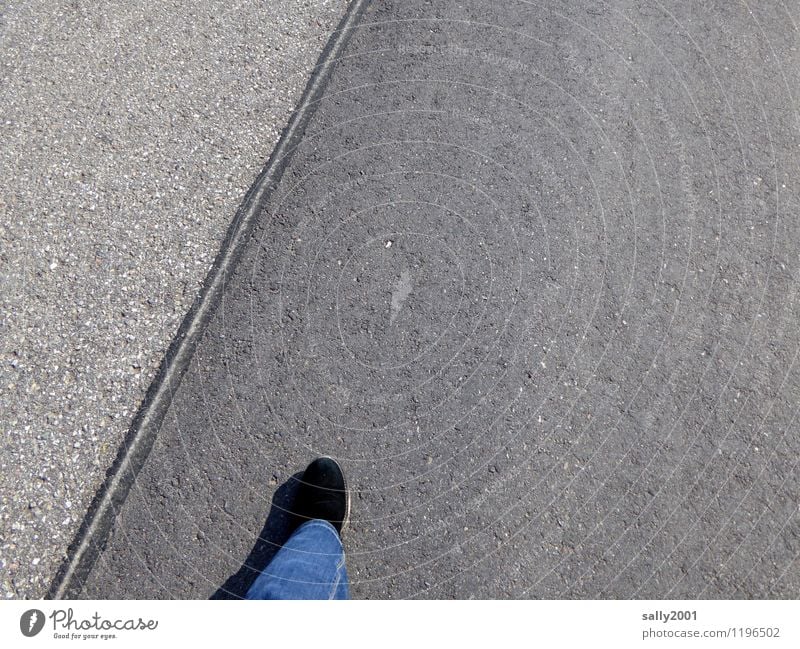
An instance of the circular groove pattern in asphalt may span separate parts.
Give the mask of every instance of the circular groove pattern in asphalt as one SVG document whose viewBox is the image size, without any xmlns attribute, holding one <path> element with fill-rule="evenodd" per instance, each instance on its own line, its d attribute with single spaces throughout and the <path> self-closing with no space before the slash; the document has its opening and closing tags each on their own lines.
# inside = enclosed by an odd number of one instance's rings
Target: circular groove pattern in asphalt
<svg viewBox="0 0 800 649">
<path fill-rule="evenodd" d="M 702 21 L 656 2 L 627 11 L 568 1 L 556 9 L 536 4 L 382 2 L 355 35 L 280 186 L 267 208 L 174 404 L 150 466 L 138 480 L 143 495 L 128 501 L 119 532 L 138 525 L 162 544 L 138 554 L 122 539 L 112 544 L 92 578 L 90 593 L 109 593 L 107 582 L 132 561 L 142 561 L 152 578 L 144 590 L 175 595 L 187 589 L 177 538 L 190 537 L 193 592 L 207 594 L 224 583 L 233 596 L 278 540 L 268 526 L 248 554 L 275 491 L 314 455 L 329 454 L 341 459 L 355 493 L 347 544 L 353 593 L 365 597 L 782 597 L 798 588 L 798 438 L 793 429 L 800 393 L 797 371 L 797 229 L 787 216 L 799 197 L 790 179 L 799 167 L 781 102 L 792 100 L 784 67 L 756 79 L 746 54 L 771 49 L 762 29 L 741 7 L 703 6 Z M 765 9 L 759 18 L 780 32 L 778 16 Z M 180 491 L 165 486 L 165 476 L 179 474 Z M 763 83 L 782 99 L 764 103 Z M 224 581 L 245 562 L 239 580 Z M 181 523 L 165 515 L 177 506 Z"/>
</svg>

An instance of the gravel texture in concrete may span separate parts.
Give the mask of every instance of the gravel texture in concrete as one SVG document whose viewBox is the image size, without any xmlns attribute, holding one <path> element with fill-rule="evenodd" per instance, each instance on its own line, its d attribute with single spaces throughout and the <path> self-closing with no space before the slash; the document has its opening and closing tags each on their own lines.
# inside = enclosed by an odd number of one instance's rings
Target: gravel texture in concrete
<svg viewBox="0 0 800 649">
<path fill-rule="evenodd" d="M 2 10 L 2 53 L 0 69 L 0 361 L 0 597 L 42 597 L 118 447 L 166 349 L 205 276 L 243 195 L 263 166 L 297 102 L 314 64 L 347 5 L 346 0 L 117 1 L 32 2 L 7 3 Z"/>
<path fill-rule="evenodd" d="M 263 216 L 168 412 L 157 441 L 82 592 L 87 597 L 199 597 L 240 595 L 280 541 L 289 477 L 319 453 L 341 460 L 354 492 L 352 523 L 344 543 L 355 597 L 622 597 L 637 598 L 796 597 L 800 591 L 800 487 L 798 482 L 800 382 L 798 90 L 798 4 L 709 2 L 465 1 L 375 0 L 336 70 L 305 137 Z"/>
</svg>

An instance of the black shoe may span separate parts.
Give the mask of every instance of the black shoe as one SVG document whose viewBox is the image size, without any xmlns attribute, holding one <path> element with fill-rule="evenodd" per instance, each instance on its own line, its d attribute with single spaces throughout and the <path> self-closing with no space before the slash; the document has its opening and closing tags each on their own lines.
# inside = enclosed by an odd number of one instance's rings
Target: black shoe
<svg viewBox="0 0 800 649">
<path fill-rule="evenodd" d="M 349 517 L 350 499 L 344 475 L 340 465 L 331 457 L 321 457 L 310 463 L 304 472 L 299 484 L 292 508 L 292 512 L 297 525 L 312 519 L 318 519 L 327 521 L 334 526 L 340 534 L 347 523 Z"/>
</svg>

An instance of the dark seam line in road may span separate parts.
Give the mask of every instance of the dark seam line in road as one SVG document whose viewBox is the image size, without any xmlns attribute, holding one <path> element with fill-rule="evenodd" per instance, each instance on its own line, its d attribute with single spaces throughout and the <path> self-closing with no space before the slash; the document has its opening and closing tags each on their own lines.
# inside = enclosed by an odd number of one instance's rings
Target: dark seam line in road
<svg viewBox="0 0 800 649">
<path fill-rule="evenodd" d="M 277 187 L 319 103 L 335 64 L 348 43 L 371 0 L 353 0 L 323 50 L 307 84 L 297 108 L 293 113 L 266 165 L 246 194 L 229 228 L 203 285 L 172 341 L 118 451 L 116 458 L 94 498 L 74 539 L 46 594 L 46 599 L 68 599 L 79 595 L 87 578 L 106 543 L 119 509 L 124 503 L 139 471 L 146 461 L 170 404 L 200 340 L 223 295 L 226 283 L 231 276 L 253 231 L 258 216 Z"/>
</svg>

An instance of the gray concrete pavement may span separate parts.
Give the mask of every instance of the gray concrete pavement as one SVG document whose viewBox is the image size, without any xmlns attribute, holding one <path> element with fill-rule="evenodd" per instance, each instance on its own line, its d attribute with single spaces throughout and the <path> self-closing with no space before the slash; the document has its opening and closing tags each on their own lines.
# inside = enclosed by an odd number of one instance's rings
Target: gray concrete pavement
<svg viewBox="0 0 800 649">
<path fill-rule="evenodd" d="M 302 143 L 266 210 L 163 422 L 157 441 L 81 594 L 85 597 L 208 597 L 240 594 L 281 535 L 278 507 L 286 498 L 286 481 L 317 453 L 341 459 L 354 490 L 352 525 L 346 539 L 353 594 L 358 597 L 644 597 L 649 598 L 796 597 L 800 589 L 798 310 L 798 102 L 798 7 L 781 3 L 589 2 L 505 2 L 375 1 L 336 71 Z"/>
<path fill-rule="evenodd" d="M 303 89 L 311 69 L 347 3 L 343 0 L 273 0 L 265 2 L 35 2 L 5 3 L 2 11 L 2 56 L 0 60 L 0 176 L 3 188 L 0 204 L 0 598 L 43 596 L 118 448 L 168 346 L 204 278 L 247 188 L 264 165 Z"/>
</svg>

